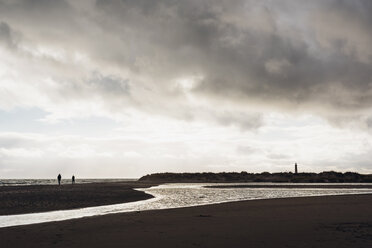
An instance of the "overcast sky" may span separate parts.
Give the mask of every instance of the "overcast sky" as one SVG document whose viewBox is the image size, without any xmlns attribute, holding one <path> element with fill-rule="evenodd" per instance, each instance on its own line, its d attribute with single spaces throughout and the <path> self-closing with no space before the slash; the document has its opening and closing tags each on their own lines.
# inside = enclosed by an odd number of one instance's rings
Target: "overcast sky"
<svg viewBox="0 0 372 248">
<path fill-rule="evenodd" d="M 296 161 L 299 165 L 299 171 L 316 172 L 330 170 L 372 173 L 372 0 L 339 1 L 327 0 L 312 1 L 284 0 L 266 1 L 232 0 L 159 0 L 155 1 L 33 0 L 0 0 L 0 178 L 53 178 L 59 173 L 69 178 L 73 173 L 78 177 L 136 177 L 155 172 L 237 171 L 260 172 L 292 171 Z"/>
</svg>

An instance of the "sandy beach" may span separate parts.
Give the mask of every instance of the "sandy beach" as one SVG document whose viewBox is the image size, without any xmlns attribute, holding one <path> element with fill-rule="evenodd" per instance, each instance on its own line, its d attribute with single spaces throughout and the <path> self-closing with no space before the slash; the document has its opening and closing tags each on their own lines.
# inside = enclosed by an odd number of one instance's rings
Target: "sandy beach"
<svg viewBox="0 0 372 248">
<path fill-rule="evenodd" d="M 127 213 L 85 218 L 66 221 L 5 228 L 0 229 L 0 247 L 7 247 L 174 247 L 328 247 L 366 247 L 372 247 L 372 195 L 347 195 L 343 196 L 330 196 L 247 201 L 185 208 Z"/>
<path fill-rule="evenodd" d="M 94 183 L 82 184 L 50 185 L 18 186 L 10 186 L 0 187 L 0 215 L 20 214 L 24 213 L 41 212 L 65 209 L 74 209 L 78 208 L 122 203 L 143 200 L 153 197 L 141 191 L 132 190 L 135 188 L 143 188 L 151 186 L 155 184 L 136 182 L 119 182 L 117 183 Z"/>
</svg>

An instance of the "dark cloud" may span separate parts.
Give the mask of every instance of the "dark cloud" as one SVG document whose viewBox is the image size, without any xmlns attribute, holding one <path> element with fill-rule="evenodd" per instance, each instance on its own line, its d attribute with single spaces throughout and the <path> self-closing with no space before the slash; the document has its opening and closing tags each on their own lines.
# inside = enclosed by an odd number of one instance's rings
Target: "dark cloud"
<svg viewBox="0 0 372 248">
<path fill-rule="evenodd" d="M 8 48 L 12 49 L 16 47 L 16 45 L 17 41 L 16 41 L 13 33 L 9 25 L 5 22 L 0 22 L 0 42 L 2 43 Z"/>
<path fill-rule="evenodd" d="M 352 111 L 371 108 L 371 49 L 368 45 L 370 55 L 367 61 L 345 48 L 352 47 L 356 52 L 364 46 L 356 41 L 360 37 L 348 37 L 356 34 L 346 25 L 338 22 L 336 28 L 331 18 L 341 20 L 347 14 L 345 22 L 352 21 L 359 30 L 363 31 L 367 41 L 372 41 L 369 28 L 371 23 L 370 16 L 371 4 L 367 1 L 358 1 L 349 4 L 343 1 L 318 1 L 316 7 L 306 9 L 307 5 L 299 6 L 290 1 L 281 1 L 286 8 L 268 4 L 259 4 L 248 1 L 236 1 L 232 3 L 223 1 L 213 2 L 207 1 L 202 3 L 193 1 L 182 2 L 166 1 L 154 2 L 141 1 L 137 3 L 122 1 L 119 7 L 116 3 L 103 1 L 98 3 L 98 7 L 107 14 L 111 14 L 121 22 L 125 23 L 143 38 L 150 38 L 152 47 L 145 43 L 141 48 L 161 51 L 168 61 L 160 65 L 159 71 L 170 70 L 169 75 L 181 73 L 200 73 L 204 79 L 193 92 L 203 95 L 223 98 L 230 97 L 232 101 L 251 102 L 294 109 L 311 106 L 332 111 Z M 248 14 L 238 10 L 247 6 L 260 12 L 261 23 L 270 26 L 263 28 L 249 25 L 250 22 L 260 22 L 252 19 L 255 15 L 246 8 Z M 290 18 L 285 10 L 289 11 L 292 4 L 296 9 L 291 10 L 297 14 L 302 14 L 306 17 L 299 26 L 295 25 L 298 20 L 293 19 L 286 23 L 281 22 L 281 18 Z M 311 35 L 323 32 L 316 22 L 321 22 L 324 30 L 328 28 L 338 29 L 339 37 L 320 37 Z M 150 50 L 146 55 L 156 61 Z M 330 46 L 324 46 L 323 42 L 328 42 Z M 332 12 L 331 17 L 327 16 L 328 11 Z M 321 16 L 322 20 L 314 20 Z"/>
<path fill-rule="evenodd" d="M 118 95 L 123 97 L 130 94 L 130 89 L 129 80 L 127 79 L 123 79 L 119 77 L 111 75 L 105 76 L 102 75 L 98 73 L 94 73 L 93 77 L 87 81 L 89 86 L 93 91 L 100 92 L 105 92 L 112 96 Z"/>
<path fill-rule="evenodd" d="M 5 20 L 0 26 L 0 39 L 7 44 L 13 44 L 9 25 L 24 33 L 26 42 L 36 45 L 45 43 L 72 52 L 77 51 L 87 55 L 92 67 L 102 75 L 119 75 L 114 77 L 104 76 L 78 83 L 79 87 L 88 92 L 93 89 L 98 95 L 100 91 L 107 103 L 129 93 L 137 109 L 187 119 L 195 118 L 194 107 L 189 106 L 186 94 L 193 95 L 196 100 L 211 101 L 210 114 L 215 116 L 214 120 L 223 125 L 239 122 L 241 127 L 259 126 L 259 119 L 246 118 L 252 110 L 304 111 L 320 115 L 330 120 L 345 119 L 356 114 L 363 116 L 372 108 L 372 33 L 370 29 L 372 22 L 372 3 L 366 0 L 350 1 L 333 0 L 304 3 L 288 0 L 271 2 L 242 0 L 232 1 L 174 1 L 170 0 L 154 1 L 99 1 L 94 2 L 54 1 L 18 1 L 12 4 L 2 3 L 0 13 Z M 175 79 L 192 77 L 200 78 L 188 90 L 173 90 Z M 215 108 L 214 104 L 221 101 L 248 107 L 233 109 Z M 66 92 L 71 83 L 61 83 L 61 91 Z M 358 118 L 365 121 L 369 118 Z"/>
</svg>

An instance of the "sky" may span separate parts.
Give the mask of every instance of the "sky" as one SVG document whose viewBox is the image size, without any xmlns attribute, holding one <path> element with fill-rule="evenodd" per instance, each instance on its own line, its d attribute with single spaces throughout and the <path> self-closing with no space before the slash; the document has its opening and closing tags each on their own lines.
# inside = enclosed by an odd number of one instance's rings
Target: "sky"
<svg viewBox="0 0 372 248">
<path fill-rule="evenodd" d="M 321 0 L 309 1 L 287 0 L 263 1 L 237 0 L 135 0 L 78 0 L 0 0 L 0 178 L 53 178 L 59 173 L 69 178 L 73 173 L 78 178 L 137 178 L 146 174 L 158 172 L 220 172 L 224 171 L 271 172 L 293 171 L 296 161 L 300 172 L 349 171 L 372 174 L 372 2 L 368 0 Z"/>
</svg>

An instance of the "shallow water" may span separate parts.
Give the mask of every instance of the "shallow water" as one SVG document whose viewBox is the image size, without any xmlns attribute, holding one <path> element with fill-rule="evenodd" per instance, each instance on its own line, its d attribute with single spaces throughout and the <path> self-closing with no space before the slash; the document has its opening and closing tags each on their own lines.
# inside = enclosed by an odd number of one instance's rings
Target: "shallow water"
<svg viewBox="0 0 372 248">
<path fill-rule="evenodd" d="M 66 220 L 71 219 L 115 213 L 173 208 L 188 207 L 193 206 L 247 200 L 297 197 L 331 195 L 372 193 L 372 189 L 334 189 L 308 188 L 304 189 L 288 188 L 206 188 L 203 186 L 218 185 L 227 185 L 225 184 L 210 184 L 166 184 L 144 189 L 138 189 L 156 197 L 154 198 L 142 201 L 78 209 L 70 210 L 55 211 L 40 213 L 0 216 L 0 227 L 5 227 Z"/>
</svg>

